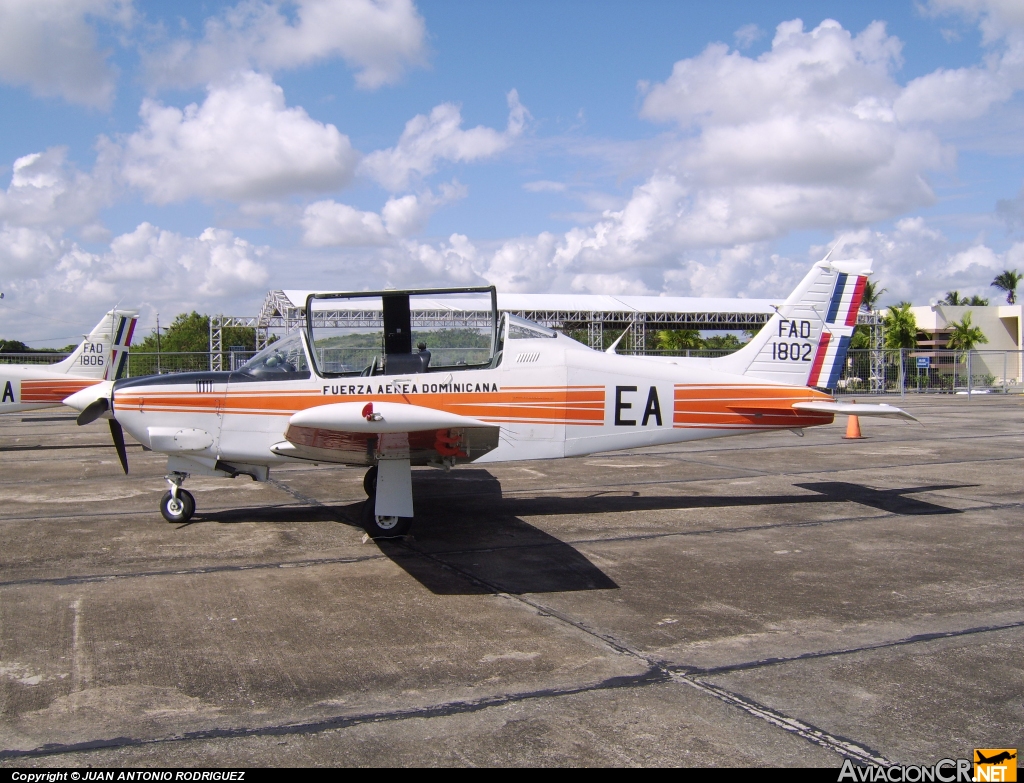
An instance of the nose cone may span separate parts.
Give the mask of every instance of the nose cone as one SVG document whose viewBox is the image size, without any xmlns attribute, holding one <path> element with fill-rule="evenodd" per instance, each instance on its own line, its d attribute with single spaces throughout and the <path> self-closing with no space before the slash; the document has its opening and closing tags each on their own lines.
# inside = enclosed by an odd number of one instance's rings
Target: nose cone
<svg viewBox="0 0 1024 783">
<path fill-rule="evenodd" d="M 89 405 L 100 399 L 109 399 L 112 393 L 113 381 L 103 381 L 85 388 L 71 395 L 63 400 L 64 404 L 80 412 L 84 411 Z"/>
</svg>

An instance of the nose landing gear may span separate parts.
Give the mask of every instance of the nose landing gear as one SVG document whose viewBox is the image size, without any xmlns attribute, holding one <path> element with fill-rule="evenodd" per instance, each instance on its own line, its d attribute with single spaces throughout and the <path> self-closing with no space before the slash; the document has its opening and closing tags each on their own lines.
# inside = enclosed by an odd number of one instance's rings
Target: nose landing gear
<svg viewBox="0 0 1024 783">
<path fill-rule="evenodd" d="M 168 523 L 187 523 L 192 517 L 195 511 L 195 499 L 191 493 L 181 488 L 183 481 L 187 478 L 188 474 L 177 472 L 173 472 L 165 477 L 171 488 L 161 497 L 160 512 Z"/>
</svg>

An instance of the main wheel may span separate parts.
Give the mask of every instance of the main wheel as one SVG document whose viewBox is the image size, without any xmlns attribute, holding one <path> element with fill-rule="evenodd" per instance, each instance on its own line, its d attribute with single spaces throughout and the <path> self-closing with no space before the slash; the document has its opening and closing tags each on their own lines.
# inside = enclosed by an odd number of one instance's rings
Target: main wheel
<svg viewBox="0 0 1024 783">
<path fill-rule="evenodd" d="M 365 474 L 363 481 L 364 490 L 368 497 L 373 498 L 376 492 L 376 487 L 378 472 L 378 467 L 374 464 Z"/>
<path fill-rule="evenodd" d="M 191 493 L 179 488 L 176 501 L 169 490 L 162 496 L 160 507 L 161 513 L 165 520 L 171 523 L 187 523 L 192 517 L 195 510 L 195 499 Z"/>
<path fill-rule="evenodd" d="M 375 498 L 371 496 L 364 504 L 362 512 L 362 522 L 364 528 L 371 538 L 383 538 L 400 537 L 407 534 L 412 522 L 412 518 L 392 516 L 378 516 L 375 512 Z"/>
</svg>

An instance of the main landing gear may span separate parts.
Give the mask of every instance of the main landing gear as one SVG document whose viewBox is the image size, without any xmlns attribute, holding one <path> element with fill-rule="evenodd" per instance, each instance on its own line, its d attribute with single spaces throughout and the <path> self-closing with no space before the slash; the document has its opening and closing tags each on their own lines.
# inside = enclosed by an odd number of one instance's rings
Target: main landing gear
<svg viewBox="0 0 1024 783">
<path fill-rule="evenodd" d="M 180 487 L 188 474 L 173 472 L 165 477 L 171 489 L 162 496 L 160 506 L 161 513 L 167 522 L 180 524 L 189 522 L 195 511 L 195 499 L 191 493 Z"/>
<path fill-rule="evenodd" d="M 376 494 L 378 475 L 378 466 L 373 466 L 366 473 L 363 480 L 363 485 L 368 497 L 363 505 L 361 513 L 361 524 L 372 539 L 399 537 L 407 535 L 412 523 L 412 517 L 403 517 L 392 515 L 380 515 L 376 513 Z"/>
</svg>

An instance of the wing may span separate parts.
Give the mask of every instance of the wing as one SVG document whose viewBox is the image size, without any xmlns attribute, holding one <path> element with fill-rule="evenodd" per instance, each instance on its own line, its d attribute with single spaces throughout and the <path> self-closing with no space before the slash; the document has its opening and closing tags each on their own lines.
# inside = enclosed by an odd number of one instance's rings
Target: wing
<svg viewBox="0 0 1024 783">
<path fill-rule="evenodd" d="M 327 404 L 303 410 L 290 418 L 284 442 L 273 445 L 272 451 L 280 455 L 321 462 L 352 464 L 373 464 L 379 457 L 408 458 L 413 465 L 439 462 L 445 458 L 459 462 L 471 462 L 497 447 L 500 427 L 472 418 L 413 404 L 386 402 L 358 403 L 360 402 Z"/>
<path fill-rule="evenodd" d="M 848 415 L 888 417 L 898 417 L 918 421 L 914 416 L 899 408 L 884 403 L 878 404 L 852 403 L 814 401 L 812 402 L 798 402 L 793 404 L 793 408 L 802 411 L 807 411 Z"/>
</svg>

